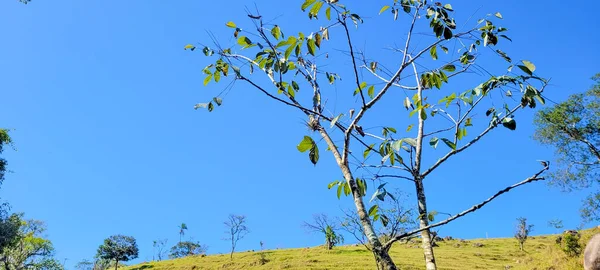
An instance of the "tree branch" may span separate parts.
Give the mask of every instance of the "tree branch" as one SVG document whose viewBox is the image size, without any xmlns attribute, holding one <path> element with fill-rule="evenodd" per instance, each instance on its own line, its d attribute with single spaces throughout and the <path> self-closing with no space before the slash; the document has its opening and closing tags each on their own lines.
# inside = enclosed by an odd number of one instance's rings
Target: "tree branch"
<svg viewBox="0 0 600 270">
<path fill-rule="evenodd" d="M 420 232 L 426 230 L 440 226 L 448 223 L 456 219 L 476 211 L 484 206 L 501 195 L 508 192 L 513 189 L 526 184 L 541 180 L 545 180 L 545 178 L 539 176 L 546 171 L 549 170 L 549 164 L 538 172 L 530 177 L 522 181 L 505 188 L 499 191 L 492 196 L 482 202 L 478 204 L 474 205 L 468 209 L 461 212 L 447 219 L 428 226 L 411 231 L 397 236 L 387 242 L 383 247 L 389 247 L 395 242 L 403 238 Z"/>
</svg>

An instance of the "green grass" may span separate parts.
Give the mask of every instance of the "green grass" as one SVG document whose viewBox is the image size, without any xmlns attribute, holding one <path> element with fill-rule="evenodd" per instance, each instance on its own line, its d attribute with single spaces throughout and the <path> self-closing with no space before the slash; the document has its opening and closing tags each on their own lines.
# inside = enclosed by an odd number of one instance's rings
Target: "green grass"
<svg viewBox="0 0 600 270">
<path fill-rule="evenodd" d="M 583 255 L 575 258 L 568 258 L 555 243 L 556 235 L 535 236 L 527 240 L 524 252 L 519 251 L 518 244 L 514 238 L 455 240 L 440 242 L 435 251 L 439 269 L 508 269 L 518 269 L 555 270 L 582 269 L 581 261 Z M 342 246 L 330 251 L 320 247 L 273 250 L 263 251 L 269 261 L 263 265 L 259 265 L 260 257 L 259 252 L 252 251 L 235 253 L 232 261 L 228 255 L 211 255 L 203 257 L 195 256 L 158 262 L 150 262 L 128 267 L 124 270 L 164 270 L 171 269 L 175 270 L 220 269 L 375 269 L 374 260 L 371 253 L 361 246 Z M 417 241 L 413 243 L 396 243 L 390 254 L 400 269 L 423 269 L 423 254 Z M 581 243 L 583 247 L 593 234 L 600 232 L 597 228 L 582 231 Z M 475 247 L 473 243 L 481 243 L 484 247 Z"/>
</svg>

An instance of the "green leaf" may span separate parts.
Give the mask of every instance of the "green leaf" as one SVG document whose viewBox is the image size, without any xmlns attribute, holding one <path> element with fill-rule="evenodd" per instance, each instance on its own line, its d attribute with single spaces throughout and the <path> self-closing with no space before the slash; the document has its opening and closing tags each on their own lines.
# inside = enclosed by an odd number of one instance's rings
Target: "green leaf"
<svg viewBox="0 0 600 270">
<path fill-rule="evenodd" d="M 297 149 L 301 152 L 304 152 L 312 148 L 314 143 L 314 142 L 312 138 L 308 136 L 304 136 L 303 140 L 297 145 Z"/>
<path fill-rule="evenodd" d="M 368 95 L 372 100 L 374 97 L 374 93 L 375 89 L 374 85 L 371 85 L 368 89 Z"/>
<path fill-rule="evenodd" d="M 307 0 L 302 4 L 301 8 L 303 11 L 310 6 L 316 2 L 316 0 Z"/>
<path fill-rule="evenodd" d="M 442 69 L 449 72 L 453 72 L 457 69 L 456 68 L 454 65 L 450 64 L 446 65 L 445 65 Z"/>
<path fill-rule="evenodd" d="M 451 39 L 453 36 L 453 34 L 450 28 L 446 27 L 445 29 L 444 27 L 444 31 L 443 34 L 445 39 Z"/>
<path fill-rule="evenodd" d="M 316 47 L 315 40 L 312 38 L 307 40 L 307 44 L 308 52 L 312 55 L 314 56 L 315 55 Z"/>
<path fill-rule="evenodd" d="M 444 5 L 444 9 L 445 9 L 449 11 L 453 11 L 453 9 L 451 5 L 452 4 L 446 4 Z"/>
<path fill-rule="evenodd" d="M 218 97 L 214 97 L 213 100 L 218 106 L 221 106 L 222 104 L 222 99 Z"/>
<path fill-rule="evenodd" d="M 212 102 L 209 102 L 207 108 L 209 112 L 212 112 L 214 108 L 214 104 L 213 106 Z"/>
<path fill-rule="evenodd" d="M 529 75 L 533 75 L 532 71 L 528 68 L 525 66 L 521 65 L 517 65 L 517 68 L 518 66 L 521 70 Z"/>
<path fill-rule="evenodd" d="M 213 76 L 214 76 L 215 83 L 216 82 L 218 83 L 219 82 L 221 77 L 221 73 L 218 71 L 216 71 Z"/>
<path fill-rule="evenodd" d="M 503 126 L 511 130 L 515 130 L 516 128 L 516 121 L 514 119 L 507 117 L 508 118 L 504 118 L 502 122 Z"/>
<path fill-rule="evenodd" d="M 382 7 L 379 13 L 380 14 L 381 14 L 390 8 L 390 6 L 388 5 L 386 5 Z"/>
<path fill-rule="evenodd" d="M 313 5 L 313 6 L 309 12 L 309 16 L 311 15 L 316 17 L 318 14 L 323 5 L 323 2 L 320 2 L 320 1 Z"/>
<path fill-rule="evenodd" d="M 209 103 L 199 103 L 195 105 L 194 108 L 196 110 L 200 108 L 207 108 L 208 104 Z"/>
<path fill-rule="evenodd" d="M 495 16 L 500 19 L 504 19 L 503 18 L 500 12 L 496 12 L 498 13 L 495 13 Z"/>
<path fill-rule="evenodd" d="M 195 50 L 196 47 L 193 45 L 189 44 L 185 46 L 184 49 L 185 50 L 190 49 L 191 51 Z"/>
<path fill-rule="evenodd" d="M 246 47 L 252 44 L 251 40 L 248 37 L 244 36 L 240 36 L 237 41 L 239 45 L 244 46 L 242 47 Z"/>
<path fill-rule="evenodd" d="M 328 184 L 328 189 L 331 189 L 333 186 L 341 184 L 340 183 L 339 179 L 338 181 L 337 179 L 336 181 L 334 181 Z"/>
<path fill-rule="evenodd" d="M 522 60 L 522 62 L 525 66 L 526 67 L 531 71 L 531 73 L 535 72 L 536 68 L 536 66 L 531 62 L 526 60 Z"/>
<path fill-rule="evenodd" d="M 404 103 L 404 107 L 407 109 L 409 109 L 411 106 L 412 105 L 409 98 L 407 97 L 405 97 L 405 99 L 403 103 Z"/>
<path fill-rule="evenodd" d="M 331 9 L 332 8 L 328 7 L 325 12 L 327 20 L 331 20 Z"/>
<path fill-rule="evenodd" d="M 318 147 L 314 142 L 313 145 L 311 149 L 310 148 L 309 157 L 310 161 L 315 165 L 316 165 L 319 159 L 319 152 Z"/>
<path fill-rule="evenodd" d="M 367 149 L 366 148 L 363 154 L 363 157 L 366 159 L 372 149 L 373 149 L 374 145 L 375 144 L 371 144 Z"/>
<path fill-rule="evenodd" d="M 293 89 L 297 91 L 299 90 L 299 86 L 297 82 L 296 81 L 292 81 L 292 85 Z"/>
<path fill-rule="evenodd" d="M 212 79 L 213 75 L 211 75 L 213 74 L 209 75 L 205 78 L 203 84 L 204 82 L 204 86 L 206 86 Z"/>
<path fill-rule="evenodd" d="M 443 46 L 440 46 L 441 48 L 444 52 L 444 53 L 448 53 L 448 48 Z"/>
<path fill-rule="evenodd" d="M 226 23 L 226 26 L 232 28 L 237 28 L 236 24 L 234 22 L 230 21 Z"/>
<path fill-rule="evenodd" d="M 409 145 L 415 148 L 417 147 L 417 143 L 416 139 L 412 138 L 405 138 L 401 140 L 405 142 Z"/>
<path fill-rule="evenodd" d="M 437 54 L 437 46 L 433 46 L 430 50 L 430 54 L 433 60 L 437 60 L 438 59 Z"/>
<path fill-rule="evenodd" d="M 456 145 L 451 141 L 445 138 L 442 138 L 442 141 L 449 147 L 453 150 L 456 150 Z"/>
<path fill-rule="evenodd" d="M 338 185 L 337 194 L 338 199 L 342 198 L 341 197 L 341 193 L 344 185 L 343 184 L 339 184 L 341 185 Z"/>
<path fill-rule="evenodd" d="M 406 130 L 408 132 L 410 132 L 414 126 L 414 124 L 412 124 L 408 126 Z"/>
<path fill-rule="evenodd" d="M 386 227 L 387 227 L 387 226 L 389 223 L 389 218 L 385 215 L 381 215 L 381 221 L 383 226 Z"/>
<path fill-rule="evenodd" d="M 343 114 L 341 114 L 337 116 L 332 119 L 330 127 L 333 128 L 337 122 L 340 118 L 341 116 L 342 118 Z"/>
<path fill-rule="evenodd" d="M 271 33 L 276 40 L 279 40 L 281 37 L 281 31 L 279 26 L 277 25 L 276 25 L 272 28 Z"/>
<path fill-rule="evenodd" d="M 369 210 L 368 212 L 369 216 L 373 216 L 377 214 L 378 210 L 378 205 L 373 205 Z"/>
<path fill-rule="evenodd" d="M 432 146 L 435 150 L 436 149 L 439 142 L 439 139 L 437 137 L 433 137 L 430 141 L 429 143 L 431 147 Z"/>
<path fill-rule="evenodd" d="M 466 127 L 471 126 L 472 126 L 472 118 L 467 118 L 465 124 Z"/>
</svg>

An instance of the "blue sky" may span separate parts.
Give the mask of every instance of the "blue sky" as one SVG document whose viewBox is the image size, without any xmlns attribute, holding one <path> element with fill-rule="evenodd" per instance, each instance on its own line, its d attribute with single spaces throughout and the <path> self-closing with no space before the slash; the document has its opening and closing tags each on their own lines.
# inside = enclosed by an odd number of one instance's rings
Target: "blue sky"
<svg viewBox="0 0 600 270">
<path fill-rule="evenodd" d="M 210 253 L 227 252 L 223 223 L 229 213 L 247 214 L 252 233 L 239 243 L 239 250 L 258 249 L 261 239 L 268 248 L 303 247 L 321 244 L 321 236 L 307 234 L 300 225 L 315 213 L 339 214 L 339 208 L 352 207 L 350 198 L 337 199 L 334 192 L 326 189 L 326 184 L 341 177 L 323 145 L 321 162 L 315 167 L 294 148 L 304 135 L 309 135 L 300 113 L 272 102 L 241 83 L 224 98 L 224 105 L 211 113 L 193 110 L 194 104 L 211 98 L 225 86 L 202 87 L 202 68 L 209 62 L 198 52 L 183 51 L 184 44 L 209 41 L 205 30 L 210 30 L 224 43 L 232 42 L 230 29 L 223 26 L 229 19 L 248 26 L 244 11 L 245 1 L 160 1 L 156 0 L 106 1 L 34 1 L 26 6 L 15 1 L 0 2 L 0 29 L 4 40 L 0 45 L 0 102 L 1 128 L 11 128 L 17 151 L 5 151 L 11 171 L 0 191 L 1 197 L 29 218 L 44 220 L 48 226 L 48 235 L 56 246 L 58 259 L 68 258 L 67 266 L 94 255 L 103 239 L 113 234 L 128 234 L 137 238 L 141 252 L 137 262 L 152 259 L 152 239 L 168 238 L 171 245 L 178 240 L 178 224 L 185 222 L 190 227 L 188 235 L 208 245 Z M 591 84 L 590 77 L 598 71 L 600 39 L 596 34 L 596 1 L 585 1 L 566 7 L 558 1 L 479 1 L 476 7 L 463 0 L 451 2 L 459 18 L 478 17 L 500 11 L 513 42 L 502 47 L 515 59 L 526 59 L 535 63 L 541 75 L 552 78 L 552 85 L 546 94 L 550 100 L 560 101 L 570 94 L 587 89 Z M 532 109 L 519 114 L 517 131 L 498 130 L 436 173 L 426 183 L 431 210 L 454 213 L 486 198 L 497 190 L 525 178 L 538 169 L 537 159 L 552 159 L 552 152 L 532 141 Z M 562 218 L 567 228 L 579 226 L 578 207 L 585 192 L 563 193 L 542 183 L 535 183 L 509 193 L 477 212 L 442 228 L 440 234 L 463 238 L 512 236 L 516 216 L 526 216 L 535 226 L 535 234 L 554 232 L 545 223 L 552 218 Z M 351 4 L 367 22 L 356 33 L 356 39 L 372 58 L 387 58 L 384 47 L 402 43 L 393 33 L 405 33 L 406 17 L 395 23 L 376 16 L 384 1 L 375 4 Z M 310 31 L 303 25 L 314 26 L 299 9 L 300 1 L 255 1 L 263 16 L 276 19 L 285 32 Z M 347 91 L 340 85 L 336 94 L 351 97 L 351 90 Z M 374 110 L 376 115 L 387 119 L 383 110 Z M 343 48 L 343 44 L 332 43 L 329 49 Z M 401 120 L 397 129 L 402 130 L 406 118 Z M 385 34 L 384 45 L 377 40 Z M 504 65 L 492 69 L 503 70 Z"/>
</svg>

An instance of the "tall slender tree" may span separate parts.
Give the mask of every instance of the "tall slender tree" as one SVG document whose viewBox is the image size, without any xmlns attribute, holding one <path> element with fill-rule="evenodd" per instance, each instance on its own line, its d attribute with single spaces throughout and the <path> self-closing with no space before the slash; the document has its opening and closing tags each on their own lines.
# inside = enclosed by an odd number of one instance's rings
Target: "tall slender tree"
<svg viewBox="0 0 600 270">
<path fill-rule="evenodd" d="M 187 224 L 183 223 L 179 226 L 179 231 L 180 239 L 179 241 L 181 244 L 182 240 L 182 239 L 185 234 L 186 230 L 188 230 Z"/>
<path fill-rule="evenodd" d="M 364 233 L 380 269 L 397 269 L 388 251 L 394 242 L 417 233 L 421 236 L 426 269 L 432 270 L 437 268 L 431 240 L 431 229 L 475 211 L 511 189 L 542 179 L 541 175 L 549 166 L 544 166 L 529 177 L 494 194 L 490 198 L 446 219 L 430 224 L 435 218 L 434 211 L 428 211 L 425 181 L 435 171 L 499 127 L 515 130 L 517 126 L 516 114 L 523 108 L 532 108 L 545 101 L 541 94 L 548 82 L 537 75 L 535 65 L 528 60 L 515 61 L 496 46 L 509 39 L 505 28 L 496 24 L 503 17 L 499 12 L 477 21 L 473 27 L 460 29 L 453 16 L 453 7 L 449 4 L 420 0 L 389 1 L 389 5 L 360 10 L 368 14 L 368 21 L 376 21 L 372 13 L 380 13 L 402 22 L 405 28 L 398 27 L 384 34 L 381 30 L 389 21 L 374 26 L 369 33 L 381 33 L 377 38 L 377 44 L 404 44 L 384 51 L 375 59 L 356 49 L 355 33 L 363 28 L 363 17 L 341 1 L 305 0 L 300 8 L 317 21 L 309 25 L 294 21 L 295 26 L 308 27 L 308 31 L 294 35 L 257 12 L 248 13 L 250 23 L 242 26 L 230 21 L 226 23 L 238 43 L 231 46 L 224 46 L 213 38 L 214 47 L 202 45 L 200 49 L 204 55 L 217 58 L 204 68 L 204 85 L 230 78 L 262 93 L 272 101 L 296 109 L 304 115 L 307 127 L 318 139 L 305 135 L 296 148 L 301 152 L 308 154 L 309 161 L 316 165 L 320 158 L 319 144 L 326 144 L 344 180 L 331 182 L 328 188 L 337 188 L 337 196 L 351 196 Z M 395 180 L 408 181 L 415 187 L 419 228 L 382 242 L 372 223 L 388 220 L 378 209 L 378 203 L 389 196 L 385 185 Z M 479 63 L 479 57 L 488 52 L 507 65 L 507 71 L 494 75 Z M 227 89 L 207 102 L 196 104 L 195 109 L 204 108 L 210 111 L 223 104 L 224 93 L 232 93 Z M 372 200 L 365 202 L 367 183 L 363 175 L 371 175 L 377 171 Z M 418 43 L 411 41 L 424 20 L 423 27 L 430 27 L 431 38 L 422 37 Z M 385 117 L 375 114 L 377 107 L 393 117 Z M 380 134 L 375 134 L 367 127 L 383 127 Z M 196 45 L 188 44 L 183 49 L 195 51 Z M 407 112 L 397 110 L 403 104 Z M 333 43 L 333 37 L 339 38 L 341 42 Z M 397 125 L 406 126 L 398 132 Z M 345 46 L 334 51 L 333 46 Z"/>
</svg>

